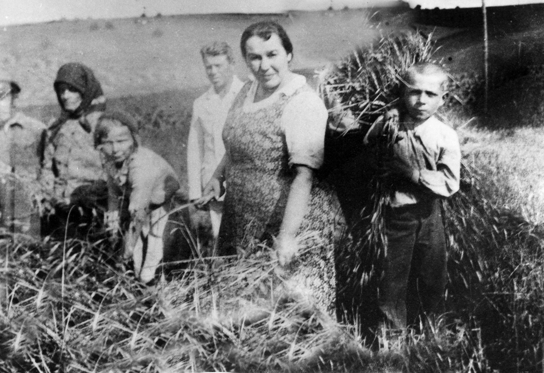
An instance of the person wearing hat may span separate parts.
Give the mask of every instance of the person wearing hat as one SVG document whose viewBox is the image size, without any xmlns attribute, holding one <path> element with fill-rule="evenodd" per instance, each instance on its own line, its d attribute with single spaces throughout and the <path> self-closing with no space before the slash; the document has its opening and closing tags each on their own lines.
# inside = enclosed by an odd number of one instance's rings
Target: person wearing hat
<svg viewBox="0 0 544 373">
<path fill-rule="evenodd" d="M 2 227 L 13 233 L 22 233 L 34 235 L 39 235 L 39 220 L 37 211 L 33 200 L 38 188 L 37 180 L 39 175 L 41 156 L 46 127 L 43 123 L 35 119 L 31 118 L 16 110 L 15 102 L 21 90 L 20 85 L 14 81 L 11 75 L 5 71 L 0 71 L 0 204 L 1 212 L 0 219 Z"/>
<path fill-rule="evenodd" d="M 181 197 L 179 180 L 171 165 L 163 158 L 151 150 L 141 146 L 138 134 L 138 127 L 133 118 L 121 112 L 112 112 L 103 114 L 99 121 L 94 136 L 95 147 L 100 150 L 103 156 L 108 188 L 108 211 L 105 215 L 105 223 L 114 239 L 118 233 L 124 234 L 124 257 L 133 261 L 135 277 L 148 286 L 153 284 L 160 262 L 170 262 L 188 259 L 191 254 L 191 247 L 186 235 L 190 219 L 185 210 L 185 215 L 173 212 L 176 196 Z"/>
<path fill-rule="evenodd" d="M 68 63 L 61 66 L 54 82 L 54 87 L 61 110 L 60 116 L 49 126 L 42 170 L 42 181 L 44 188 L 50 192 L 49 201 L 53 208 L 45 218 L 45 230 L 47 234 L 59 227 L 64 228 L 66 223 L 74 223 L 73 226 L 86 227 L 82 230 L 86 234 L 89 224 L 93 224 L 93 217 L 105 209 L 107 194 L 100 153 L 94 148 L 93 133 L 96 125 L 106 106 L 106 100 L 99 82 L 90 68 L 80 63 Z"/>
</svg>

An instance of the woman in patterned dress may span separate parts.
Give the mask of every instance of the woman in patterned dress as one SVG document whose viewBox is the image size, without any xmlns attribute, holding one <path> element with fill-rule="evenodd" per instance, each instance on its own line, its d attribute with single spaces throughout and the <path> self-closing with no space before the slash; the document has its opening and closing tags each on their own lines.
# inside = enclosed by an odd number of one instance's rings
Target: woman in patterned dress
<svg viewBox="0 0 544 373">
<path fill-rule="evenodd" d="M 242 54 L 255 80 L 247 82 L 237 97 L 228 115 L 223 133 L 226 154 L 204 191 L 204 197 L 199 201 L 202 205 L 212 198 L 219 198 L 226 184 L 224 211 L 218 241 L 218 252 L 222 255 L 241 253 L 250 254 L 257 249 L 256 243 L 266 242 L 273 244 L 279 263 L 290 275 L 288 280 L 299 293 L 307 295 L 332 314 L 335 308 L 335 289 L 334 248 L 341 236 L 345 225 L 336 196 L 328 184 L 315 178 L 315 172 L 323 162 L 327 110 L 319 97 L 306 83 L 305 78 L 290 71 L 289 64 L 293 57 L 293 47 L 284 29 L 278 23 L 267 21 L 251 25 L 243 33 L 241 39 Z"/>
</svg>

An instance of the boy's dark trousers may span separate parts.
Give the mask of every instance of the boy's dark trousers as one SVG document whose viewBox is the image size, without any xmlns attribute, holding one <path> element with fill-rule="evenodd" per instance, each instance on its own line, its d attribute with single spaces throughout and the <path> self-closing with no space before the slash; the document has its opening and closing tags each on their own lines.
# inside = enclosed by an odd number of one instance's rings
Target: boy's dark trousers
<svg viewBox="0 0 544 373">
<path fill-rule="evenodd" d="M 383 272 L 380 281 L 378 300 L 380 309 L 384 315 L 387 328 L 402 329 L 413 323 L 417 322 L 419 316 L 432 314 L 440 311 L 443 299 L 447 278 L 446 250 L 444 228 L 438 199 L 434 198 L 426 201 L 386 210 L 386 233 L 388 242 L 387 249 L 383 264 Z"/>
</svg>

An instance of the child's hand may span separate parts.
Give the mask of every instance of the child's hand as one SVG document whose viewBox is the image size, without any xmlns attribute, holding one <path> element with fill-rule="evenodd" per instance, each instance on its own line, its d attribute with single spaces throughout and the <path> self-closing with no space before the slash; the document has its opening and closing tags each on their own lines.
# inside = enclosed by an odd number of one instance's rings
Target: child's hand
<svg viewBox="0 0 544 373">
<path fill-rule="evenodd" d="M 385 122 L 389 122 L 398 123 L 400 119 L 400 112 L 398 108 L 396 107 L 391 107 L 384 115 L 384 120 Z"/>
</svg>

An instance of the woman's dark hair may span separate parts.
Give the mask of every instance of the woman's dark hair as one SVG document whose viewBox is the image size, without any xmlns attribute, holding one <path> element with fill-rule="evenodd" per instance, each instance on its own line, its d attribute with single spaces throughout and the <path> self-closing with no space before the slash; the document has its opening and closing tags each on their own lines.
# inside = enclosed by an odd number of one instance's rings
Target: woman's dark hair
<svg viewBox="0 0 544 373">
<path fill-rule="evenodd" d="M 119 111 L 113 111 L 109 112 L 102 114 L 95 129 L 94 134 L 94 144 L 95 148 L 101 145 L 102 141 L 108 134 L 111 128 L 103 122 L 111 121 L 109 122 L 117 122 L 124 126 L 128 128 L 134 140 L 135 147 L 138 146 L 140 141 L 139 136 L 139 130 L 137 122 L 132 116 L 126 113 Z"/>
<path fill-rule="evenodd" d="M 246 50 L 246 44 L 247 40 L 254 36 L 257 36 L 266 41 L 270 38 L 272 34 L 276 34 L 280 38 L 282 45 L 287 53 L 288 54 L 293 54 L 293 46 L 289 37 L 283 27 L 277 23 L 273 21 L 264 21 L 255 23 L 247 27 L 244 31 L 242 35 L 240 44 L 242 55 L 245 60 L 247 51 Z"/>
</svg>

